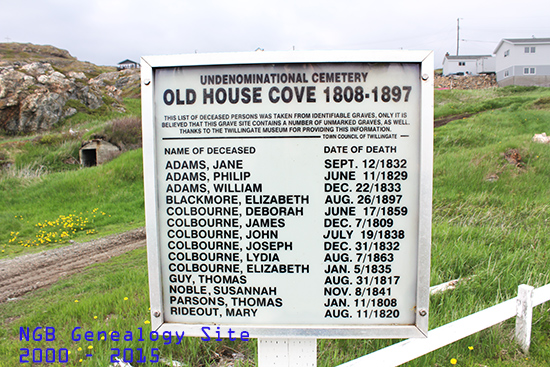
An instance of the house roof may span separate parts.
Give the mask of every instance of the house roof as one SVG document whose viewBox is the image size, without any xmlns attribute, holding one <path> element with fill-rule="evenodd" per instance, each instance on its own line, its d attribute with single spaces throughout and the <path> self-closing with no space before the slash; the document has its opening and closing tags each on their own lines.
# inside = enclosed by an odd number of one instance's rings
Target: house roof
<svg viewBox="0 0 550 367">
<path fill-rule="evenodd" d="M 506 41 L 510 43 L 516 44 L 525 43 L 550 43 L 550 38 L 521 38 L 517 39 L 503 39 Z"/>
<path fill-rule="evenodd" d="M 513 39 L 509 38 L 511 39 L 502 39 L 499 43 L 495 49 L 493 53 L 496 54 L 503 43 L 516 44 L 516 45 L 525 44 L 550 44 L 550 38 L 521 38 Z"/>
<path fill-rule="evenodd" d="M 119 62 L 118 65 L 125 64 L 138 64 L 137 62 L 127 59 L 126 60 Z"/>
<path fill-rule="evenodd" d="M 449 60 L 456 60 L 473 59 L 477 59 L 489 57 L 492 57 L 492 55 L 457 55 L 459 56 L 446 55 L 445 58 Z"/>
<path fill-rule="evenodd" d="M 485 58 L 490 58 L 493 56 L 491 55 L 461 55 L 455 56 L 446 54 L 443 60 L 443 65 L 447 61 L 453 61 L 472 60 L 477 60 Z"/>
</svg>

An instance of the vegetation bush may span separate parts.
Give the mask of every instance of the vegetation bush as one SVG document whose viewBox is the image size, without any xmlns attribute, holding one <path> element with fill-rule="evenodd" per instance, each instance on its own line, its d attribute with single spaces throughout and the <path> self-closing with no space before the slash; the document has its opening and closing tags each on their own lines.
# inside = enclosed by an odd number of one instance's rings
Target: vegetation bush
<svg viewBox="0 0 550 367">
<path fill-rule="evenodd" d="M 56 133 L 49 133 L 51 134 L 46 134 L 38 137 L 33 141 L 35 141 L 40 144 L 49 146 L 53 146 L 60 145 L 64 142 L 68 140 L 74 140 L 74 139 L 66 134 Z"/>
<path fill-rule="evenodd" d="M 9 162 L 7 153 L 3 151 L 0 151 L 0 169 L 4 166 L 8 164 Z"/>
<path fill-rule="evenodd" d="M 123 117 L 112 121 L 106 125 L 102 133 L 106 140 L 120 147 L 124 150 L 136 149 L 142 146 L 142 130 L 141 119 L 138 117 Z"/>
<path fill-rule="evenodd" d="M 65 109 L 72 108 L 76 109 L 79 112 L 88 113 L 88 109 L 81 101 L 73 99 L 69 99 L 66 103 L 65 105 Z"/>
<path fill-rule="evenodd" d="M 128 88 L 124 90 L 121 96 L 124 98 L 136 99 L 140 99 L 141 97 L 141 88 L 139 85 L 133 88 Z"/>
<path fill-rule="evenodd" d="M 550 109 L 550 97 L 542 97 L 538 99 L 533 103 L 533 108 L 540 109 Z"/>
</svg>

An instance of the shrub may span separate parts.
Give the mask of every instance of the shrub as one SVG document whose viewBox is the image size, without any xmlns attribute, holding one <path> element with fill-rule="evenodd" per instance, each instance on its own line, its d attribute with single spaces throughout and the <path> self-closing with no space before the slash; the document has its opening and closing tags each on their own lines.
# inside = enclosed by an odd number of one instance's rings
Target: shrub
<svg viewBox="0 0 550 367">
<path fill-rule="evenodd" d="M 35 139 L 39 144 L 51 146 L 57 145 L 61 145 L 66 139 L 62 134 L 47 134 Z"/>
<path fill-rule="evenodd" d="M 0 168 L 9 163 L 8 156 L 6 152 L 0 151 Z"/>
<path fill-rule="evenodd" d="M 89 110 L 81 101 L 74 99 L 69 99 L 66 103 L 64 109 L 73 108 L 80 112 L 88 113 L 90 111 Z"/>
<path fill-rule="evenodd" d="M 540 97 L 540 98 L 536 100 L 533 104 L 533 108 L 538 109 L 550 109 L 550 97 Z"/>
<path fill-rule="evenodd" d="M 106 126 L 102 134 L 110 142 L 119 146 L 123 150 L 130 150 L 139 148 L 142 144 L 142 138 L 141 119 L 138 117 L 123 117 L 125 118 L 116 119 Z"/>
</svg>

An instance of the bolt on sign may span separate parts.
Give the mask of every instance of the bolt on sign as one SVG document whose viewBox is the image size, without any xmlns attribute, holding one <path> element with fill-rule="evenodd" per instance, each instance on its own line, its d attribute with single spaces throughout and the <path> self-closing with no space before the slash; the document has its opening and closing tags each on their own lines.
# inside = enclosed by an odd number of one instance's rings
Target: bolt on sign
<svg viewBox="0 0 550 367">
<path fill-rule="evenodd" d="M 142 61 L 144 161 L 149 274 L 153 328 L 159 331 L 182 331 L 191 336 L 245 332 L 251 337 L 380 338 L 425 336 L 428 328 L 429 268 L 431 227 L 433 100 L 433 53 L 422 51 L 356 52 L 310 52 L 203 54 L 143 57 Z"/>
</svg>

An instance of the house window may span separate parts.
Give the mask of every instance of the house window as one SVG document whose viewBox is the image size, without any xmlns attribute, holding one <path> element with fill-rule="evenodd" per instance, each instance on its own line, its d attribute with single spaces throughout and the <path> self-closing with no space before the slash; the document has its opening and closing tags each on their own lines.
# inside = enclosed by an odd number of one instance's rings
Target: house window
<svg viewBox="0 0 550 367">
<path fill-rule="evenodd" d="M 536 69 L 534 67 L 528 68 L 530 67 L 525 67 L 524 70 L 524 75 L 534 75 L 536 73 Z"/>
<path fill-rule="evenodd" d="M 506 50 L 504 53 L 504 57 L 508 57 L 510 52 L 510 50 Z"/>
<path fill-rule="evenodd" d="M 461 61 L 457 63 L 459 64 L 457 65 L 461 66 L 465 66 L 467 64 L 463 61 Z"/>
<path fill-rule="evenodd" d="M 525 53 L 535 53 L 536 51 L 536 47 L 525 47 L 524 50 Z"/>
<path fill-rule="evenodd" d="M 509 76 L 509 72 L 507 69 L 504 73 L 504 77 L 508 77 Z"/>
</svg>

